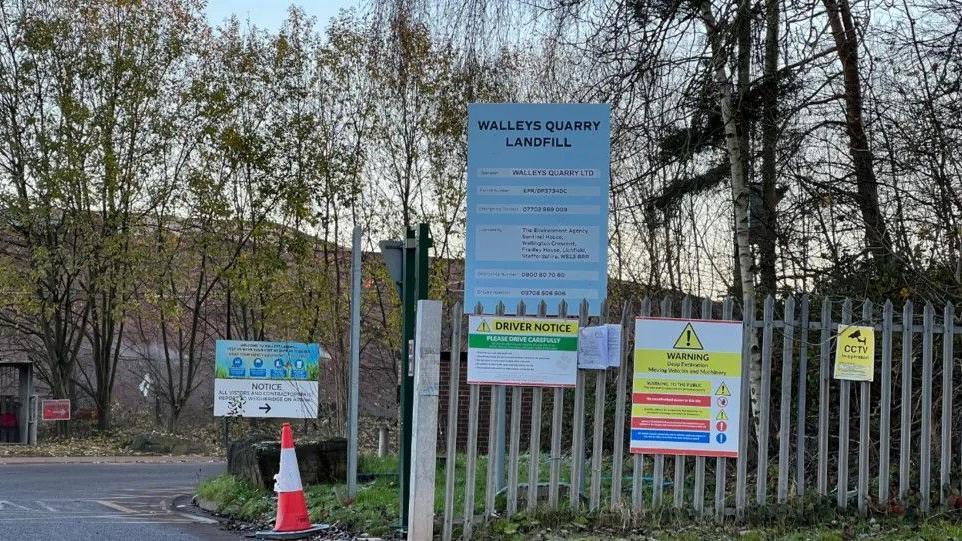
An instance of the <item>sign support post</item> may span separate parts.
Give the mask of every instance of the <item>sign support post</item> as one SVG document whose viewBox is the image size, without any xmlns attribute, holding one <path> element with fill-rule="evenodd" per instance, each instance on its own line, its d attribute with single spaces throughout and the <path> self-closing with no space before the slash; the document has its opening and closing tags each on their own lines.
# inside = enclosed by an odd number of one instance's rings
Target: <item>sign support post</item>
<svg viewBox="0 0 962 541">
<path fill-rule="evenodd" d="M 347 481 L 348 497 L 352 499 L 356 496 L 357 488 L 358 444 L 358 424 L 360 341 L 360 320 L 362 255 L 361 250 L 362 231 L 360 226 L 355 226 L 352 238 L 352 285 L 351 304 L 350 369 L 349 388 L 350 396 L 348 408 L 348 432 Z"/>
<path fill-rule="evenodd" d="M 413 416 L 412 429 L 414 436 L 411 445 L 414 457 L 410 472 L 410 484 L 413 489 L 409 505 L 410 528 L 408 532 L 408 539 L 433 539 L 437 439 L 437 428 L 439 385 L 440 343 L 442 320 L 442 305 L 440 301 L 419 300 L 417 309 L 415 363 L 414 367 L 416 391 L 413 408 L 417 410 L 417 415 Z"/>
<path fill-rule="evenodd" d="M 429 226 L 425 223 L 421 223 L 415 228 L 408 227 L 404 244 L 402 295 L 402 336 L 400 402 L 400 447 L 399 474 L 401 498 L 399 530 L 408 531 L 409 514 L 412 426 L 414 372 L 408 344 L 414 339 L 416 302 L 427 299 L 429 282 L 429 257 L 428 250 L 432 245 Z"/>
</svg>

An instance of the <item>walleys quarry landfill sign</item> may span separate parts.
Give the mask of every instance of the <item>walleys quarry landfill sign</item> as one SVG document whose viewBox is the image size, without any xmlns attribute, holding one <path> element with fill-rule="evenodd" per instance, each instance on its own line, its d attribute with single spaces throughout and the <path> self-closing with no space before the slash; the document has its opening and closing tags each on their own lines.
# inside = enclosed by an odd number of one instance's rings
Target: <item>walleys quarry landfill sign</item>
<svg viewBox="0 0 962 541">
<path fill-rule="evenodd" d="M 469 319 L 468 358 L 468 369 L 467 380 L 469 384 L 488 384 L 520 386 L 566 387 L 575 385 L 577 376 L 579 323 L 574 319 L 510 317 L 471 315 Z"/>
<path fill-rule="evenodd" d="M 291 342 L 266 342 L 217 340 L 215 356 L 214 415 L 265 418 L 316 418 L 318 410 L 318 376 L 320 353 L 320 345 Z"/>
<path fill-rule="evenodd" d="M 742 364 L 742 323 L 737 321 L 693 320 L 658 318 L 638 318 L 636 322 L 630 441 L 630 448 L 633 453 L 719 457 L 737 457 L 738 451 Z"/>
<path fill-rule="evenodd" d="M 472 313 L 480 302 L 484 313 L 493 313 L 499 300 L 512 309 L 520 300 L 533 305 L 542 300 L 547 301 L 549 313 L 554 314 L 561 299 L 574 306 L 586 298 L 591 315 L 598 315 L 607 290 L 608 203 L 610 180 L 610 107 L 605 104 L 516 104 L 470 104 L 468 112 L 467 216 L 465 255 L 465 313 Z"/>
</svg>

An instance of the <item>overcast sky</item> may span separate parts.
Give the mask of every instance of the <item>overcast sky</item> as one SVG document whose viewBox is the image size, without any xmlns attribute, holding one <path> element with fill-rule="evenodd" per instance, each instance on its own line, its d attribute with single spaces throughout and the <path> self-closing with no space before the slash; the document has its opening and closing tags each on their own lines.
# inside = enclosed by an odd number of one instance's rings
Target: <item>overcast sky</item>
<svg viewBox="0 0 962 541">
<path fill-rule="evenodd" d="M 337 14 L 340 9 L 352 7 L 359 4 L 359 0 L 208 0 L 206 11 L 208 21 L 215 26 L 221 24 L 224 20 L 232 15 L 236 15 L 242 22 L 248 19 L 255 25 L 262 28 L 273 30 L 278 29 L 286 16 L 289 5 L 294 4 L 300 6 L 307 14 L 317 17 L 319 27 L 324 28 L 330 18 Z"/>
</svg>

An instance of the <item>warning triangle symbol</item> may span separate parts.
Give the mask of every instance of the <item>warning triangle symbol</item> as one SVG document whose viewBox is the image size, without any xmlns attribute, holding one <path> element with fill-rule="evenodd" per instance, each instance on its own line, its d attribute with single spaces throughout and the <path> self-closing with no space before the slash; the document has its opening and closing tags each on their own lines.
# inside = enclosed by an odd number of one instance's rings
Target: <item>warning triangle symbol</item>
<svg viewBox="0 0 962 541">
<path fill-rule="evenodd" d="M 729 419 L 725 410 L 722 409 L 722 411 L 721 409 L 716 417 L 716 420 L 727 420 Z"/>
<path fill-rule="evenodd" d="M 703 346 L 698 337 L 691 323 L 687 323 L 683 330 L 674 344 L 672 348 L 676 349 L 703 350 Z"/>
<path fill-rule="evenodd" d="M 714 394 L 717 396 L 731 396 L 730 391 L 727 386 L 723 381 L 716 390 Z"/>
<path fill-rule="evenodd" d="M 476 330 L 479 332 L 491 332 L 490 326 L 488 325 L 487 320 L 483 319 L 480 324 L 477 328 Z"/>
</svg>

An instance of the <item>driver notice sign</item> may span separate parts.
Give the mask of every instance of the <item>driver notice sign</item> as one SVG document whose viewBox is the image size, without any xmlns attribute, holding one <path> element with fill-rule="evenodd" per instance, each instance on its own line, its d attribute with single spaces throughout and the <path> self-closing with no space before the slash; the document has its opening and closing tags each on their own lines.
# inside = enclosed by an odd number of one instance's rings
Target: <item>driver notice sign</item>
<svg viewBox="0 0 962 541">
<path fill-rule="evenodd" d="M 316 418 L 318 409 L 318 366 L 320 355 L 319 345 L 290 342 L 266 342 L 220 340 L 216 341 L 214 400 L 214 416 L 227 416 L 271 418 Z"/>
<path fill-rule="evenodd" d="M 468 360 L 468 372 L 467 379 L 469 384 L 481 384 L 558 387 L 575 386 L 578 366 L 578 321 L 573 319 L 512 317 L 472 315 L 469 319 Z"/>
</svg>

